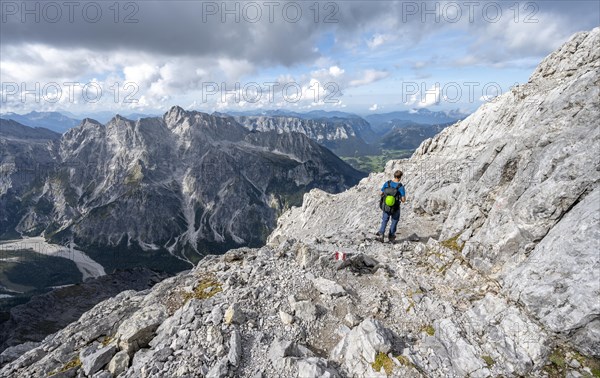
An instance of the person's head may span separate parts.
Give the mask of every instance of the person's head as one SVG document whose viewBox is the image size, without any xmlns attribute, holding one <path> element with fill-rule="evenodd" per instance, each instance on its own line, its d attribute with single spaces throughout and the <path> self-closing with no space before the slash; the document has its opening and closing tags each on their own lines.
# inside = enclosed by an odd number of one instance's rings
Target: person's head
<svg viewBox="0 0 600 378">
<path fill-rule="evenodd" d="M 399 170 L 396 170 L 394 173 L 394 178 L 398 180 L 400 180 L 402 178 L 403 172 Z"/>
</svg>

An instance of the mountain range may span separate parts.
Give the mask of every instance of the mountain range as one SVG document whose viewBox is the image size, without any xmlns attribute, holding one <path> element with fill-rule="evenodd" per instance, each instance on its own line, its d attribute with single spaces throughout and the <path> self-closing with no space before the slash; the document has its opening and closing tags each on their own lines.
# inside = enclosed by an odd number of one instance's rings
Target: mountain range
<svg viewBox="0 0 600 378">
<path fill-rule="evenodd" d="M 373 155 L 378 153 L 378 147 L 367 142 L 377 140 L 377 135 L 373 133 L 368 123 L 360 117 L 352 118 L 303 118 L 284 116 L 235 116 L 236 120 L 250 130 L 259 132 L 272 131 L 279 133 L 299 132 L 327 147 L 339 156 L 352 156 L 369 154 Z"/>
<path fill-rule="evenodd" d="M 339 156 L 350 157 L 379 154 L 382 147 L 388 149 L 414 149 L 424 139 L 431 136 L 431 125 L 448 125 L 466 116 L 458 111 L 446 112 L 436 112 L 425 109 L 369 115 L 364 118 L 352 113 L 336 111 L 326 111 L 316 110 L 304 113 L 282 110 L 248 111 L 244 112 L 212 113 L 216 116 L 232 116 L 245 127 L 252 131 L 300 132 L 330 149 Z M 23 115 L 8 113 L 0 115 L 0 119 L 10 119 L 31 127 L 43 127 L 62 134 L 82 122 L 75 115 L 58 112 L 31 112 Z M 108 122 L 114 115 L 109 112 L 90 113 L 86 118 L 94 119 L 102 123 Z M 405 129 L 401 134 L 396 133 L 389 139 L 386 134 L 402 123 L 409 123 L 414 127 Z M 132 120 L 153 117 L 153 115 L 133 113 L 123 117 Z"/>
<path fill-rule="evenodd" d="M 72 115 L 68 115 L 58 112 L 41 112 L 33 111 L 25 114 L 19 114 L 10 112 L 0 114 L 0 119 L 12 120 L 24 125 L 32 127 L 38 127 L 45 128 L 58 133 L 63 133 L 79 124 L 81 120 L 76 118 Z"/>
<path fill-rule="evenodd" d="M 251 132 L 229 117 L 219 117 L 197 112 L 187 112 L 178 107 L 174 107 L 162 117 L 144 118 L 133 122 L 118 115 L 105 125 L 91 119 L 84 119 L 80 125 L 60 135 L 47 130 L 30 128 L 2 119 L 0 141 L 3 145 L 1 200 L 5 209 L 0 224 L 0 235 L 7 237 L 18 235 L 44 235 L 49 240 L 60 243 L 74 242 L 89 251 L 109 247 L 121 249 L 163 250 L 189 262 L 206 253 L 223 251 L 237 245 L 260 245 L 274 226 L 277 215 L 287 207 L 300 204 L 304 192 L 316 187 L 335 192 L 343 190 L 356 183 L 363 175 L 343 162 L 331 152 L 300 133 Z"/>
<path fill-rule="evenodd" d="M 12 112 L 4 113 L 0 114 L 0 119 L 12 120 L 24 125 L 36 128 L 37 127 L 45 128 L 61 134 L 74 127 L 80 124 L 82 119 L 87 118 L 94 119 L 104 124 L 114 117 L 114 113 L 109 111 L 88 113 L 83 117 L 65 111 L 41 112 L 33 111 L 25 114 L 19 114 Z M 135 120 L 142 118 L 152 117 L 156 116 L 155 114 L 135 113 L 128 113 L 123 115 L 128 119 Z"/>
<path fill-rule="evenodd" d="M 467 117 L 468 115 L 456 110 L 447 112 L 439 111 L 437 112 L 424 108 L 405 111 L 401 111 L 378 114 L 367 115 L 365 118 L 370 124 L 374 132 L 382 135 L 397 125 L 408 122 L 412 122 L 418 125 L 432 125 L 451 124 Z"/>
<path fill-rule="evenodd" d="M 433 137 L 439 133 L 445 128 L 455 123 L 454 122 L 443 124 L 421 124 L 411 121 L 402 121 L 394 120 L 387 123 L 392 128 L 380 138 L 380 146 L 385 149 L 415 150 L 425 140 Z"/>
</svg>

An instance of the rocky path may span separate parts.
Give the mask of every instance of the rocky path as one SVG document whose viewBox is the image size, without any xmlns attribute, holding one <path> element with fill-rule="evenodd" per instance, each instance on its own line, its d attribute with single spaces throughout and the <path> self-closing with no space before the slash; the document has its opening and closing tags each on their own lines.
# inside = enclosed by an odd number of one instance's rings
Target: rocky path
<svg viewBox="0 0 600 378">
<path fill-rule="evenodd" d="M 50 375 L 109 377 L 112 373 L 124 377 L 332 377 L 336 376 L 359 377 L 430 377 L 546 376 L 553 366 L 548 357 L 560 340 L 550 334 L 501 293 L 498 283 L 473 270 L 451 243 L 407 241 L 393 245 L 378 243 L 357 234 L 356 238 L 307 243 L 288 240 L 280 244 L 255 250 L 245 249 L 231 251 L 223 256 L 206 258 L 193 271 L 165 280 L 150 291 L 123 293 L 98 305 L 75 323 L 45 340 L 41 346 L 30 351 L 0 371 L 2 377 Z M 571 352 L 570 376 L 585 375 L 593 366 L 593 362 Z M 359 246 L 345 261 L 335 261 L 333 251 Z"/>
</svg>

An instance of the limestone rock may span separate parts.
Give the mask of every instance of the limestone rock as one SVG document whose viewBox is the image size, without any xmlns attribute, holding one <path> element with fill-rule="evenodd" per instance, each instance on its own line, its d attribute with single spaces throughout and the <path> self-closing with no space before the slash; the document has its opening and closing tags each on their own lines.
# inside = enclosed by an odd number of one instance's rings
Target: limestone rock
<svg viewBox="0 0 600 378">
<path fill-rule="evenodd" d="M 245 320 L 245 315 L 242 311 L 238 303 L 233 303 L 235 304 L 230 305 L 227 309 L 224 316 L 224 320 L 226 324 L 242 324 Z"/>
<path fill-rule="evenodd" d="M 346 294 L 345 290 L 342 286 L 335 282 L 322 277 L 318 277 L 312 281 L 315 287 L 323 294 L 334 296 L 341 296 Z"/>
<path fill-rule="evenodd" d="M 239 366 L 242 354 L 242 342 L 241 337 L 239 331 L 235 330 L 231 334 L 229 345 L 228 361 L 235 367 Z"/>
<path fill-rule="evenodd" d="M 312 357 L 306 359 L 302 359 L 297 363 L 298 369 L 298 377 L 307 378 L 332 378 L 339 377 L 338 372 L 333 368 L 328 366 L 328 361 L 322 358 Z"/>
<path fill-rule="evenodd" d="M 117 334 L 120 349 L 127 351 L 131 355 L 141 348 L 147 346 L 150 341 L 154 336 L 154 332 L 165 319 L 167 315 L 165 309 L 161 306 L 144 308 L 137 312 L 130 318 L 124 321 L 119 327 Z"/>
<path fill-rule="evenodd" d="M 369 367 L 375 360 L 377 353 L 387 353 L 391 349 L 393 341 L 393 337 L 390 331 L 383 326 L 380 322 L 371 318 L 367 318 L 342 338 L 342 339 L 332 351 L 330 357 L 334 360 L 344 365 L 351 374 L 362 375 L 369 373 Z"/>
<path fill-rule="evenodd" d="M 129 354 L 125 351 L 120 351 L 114 355 L 110 361 L 108 365 L 108 371 L 115 376 L 117 376 L 123 372 L 127 370 L 129 363 Z"/>
<path fill-rule="evenodd" d="M 411 159 L 388 162 L 385 173 L 374 173 L 350 190 L 335 196 L 315 189 L 305 196 L 303 206 L 284 212 L 268 246 L 231 251 L 228 256 L 208 255 L 197 266 L 139 292 L 127 291 L 97 304 L 78 319 L 0 367 L 0 377 L 37 377 L 60 371 L 78 355 L 87 358 L 112 334 L 124 350 L 116 354 L 108 365 L 109 372 L 124 369 L 119 378 L 196 376 L 223 377 L 455 377 L 542 376 L 551 359 L 564 359 L 566 377 L 589 377 L 598 347 L 598 220 L 600 171 L 597 160 L 599 73 L 598 29 L 577 35 L 540 66 L 522 93 L 518 88 L 481 107 L 477 112 L 422 144 Z M 372 239 L 380 216 L 376 195 L 382 183 L 397 168 L 404 170 L 408 202 L 402 206 L 397 245 L 383 244 Z M 181 294 L 208 275 L 223 283 L 223 291 L 212 297 L 182 301 Z M 339 262 L 331 258 L 336 251 L 343 251 L 348 258 Z M 81 368 L 74 367 L 61 374 L 75 376 Z M 288 324 L 293 310 L 295 323 Z M 225 321 L 220 319 L 228 305 Z"/>
<path fill-rule="evenodd" d="M 227 376 L 228 372 L 228 359 L 226 358 L 222 358 L 212 367 L 206 376 L 208 378 L 223 378 Z"/>
<path fill-rule="evenodd" d="M 281 320 L 283 324 L 292 324 L 294 320 L 293 316 L 283 311 L 279 311 L 279 315 Z"/>
<path fill-rule="evenodd" d="M 91 375 L 99 370 L 104 366 L 109 363 L 116 352 L 116 346 L 113 344 L 111 344 L 99 349 L 95 345 L 86 350 L 82 351 L 80 358 L 82 365 L 83 372 L 87 375 Z"/>
<path fill-rule="evenodd" d="M 303 320 L 307 322 L 314 322 L 317 318 L 317 309 L 315 305 L 309 300 L 301 301 L 296 302 L 291 306 L 294 310 L 296 317 Z"/>
</svg>

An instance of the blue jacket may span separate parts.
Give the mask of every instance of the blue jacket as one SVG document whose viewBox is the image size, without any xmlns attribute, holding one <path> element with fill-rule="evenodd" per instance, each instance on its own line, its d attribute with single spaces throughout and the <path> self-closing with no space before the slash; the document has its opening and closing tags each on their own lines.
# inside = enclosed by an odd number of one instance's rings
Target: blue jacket
<svg viewBox="0 0 600 378">
<path fill-rule="evenodd" d="M 400 186 L 399 192 L 401 197 L 405 197 L 405 189 L 403 185 L 401 188 Z M 390 181 L 390 186 L 393 188 L 397 188 L 400 184 L 393 181 Z M 387 180 L 383 185 L 381 189 L 381 191 L 382 193 L 387 186 Z"/>
</svg>

